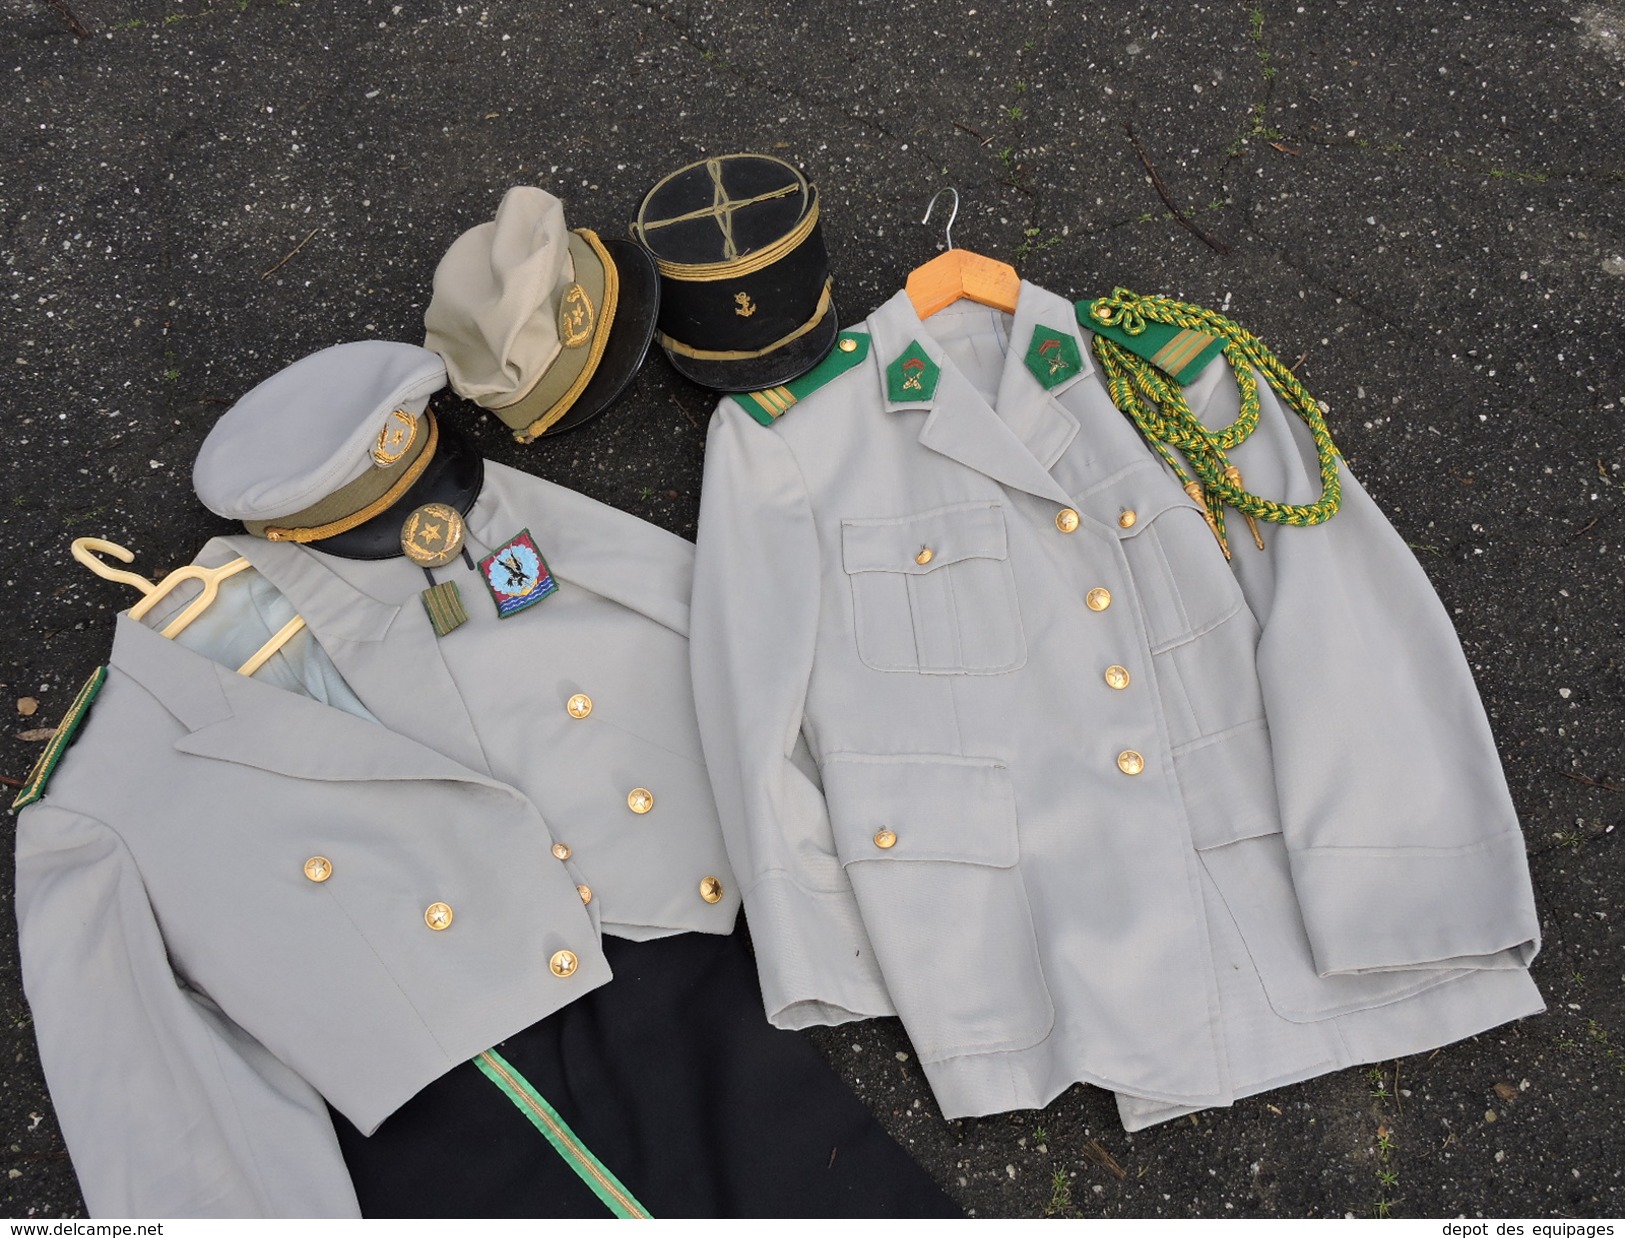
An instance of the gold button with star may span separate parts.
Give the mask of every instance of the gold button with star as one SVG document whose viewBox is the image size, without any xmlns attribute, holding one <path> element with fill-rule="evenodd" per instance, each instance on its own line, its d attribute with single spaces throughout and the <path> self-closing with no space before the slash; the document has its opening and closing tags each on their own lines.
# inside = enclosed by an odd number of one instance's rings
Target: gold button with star
<svg viewBox="0 0 1625 1238">
<path fill-rule="evenodd" d="M 1060 509 L 1055 518 L 1055 524 L 1058 530 L 1067 534 L 1074 532 L 1079 527 L 1080 521 L 1079 512 L 1069 507 Z"/>
<path fill-rule="evenodd" d="M 627 797 L 628 807 L 636 814 L 645 814 L 652 810 L 654 803 L 654 797 L 648 789 L 640 787 L 632 790 Z"/>
<path fill-rule="evenodd" d="M 724 885 L 716 876 L 707 876 L 699 883 L 699 891 L 702 898 L 707 903 L 714 904 L 722 900 L 724 893 Z"/>
<path fill-rule="evenodd" d="M 891 829 L 883 827 L 874 834 L 873 839 L 874 844 L 881 849 L 889 849 L 896 845 L 899 836 Z"/>
<path fill-rule="evenodd" d="M 442 566 L 456 558 L 462 547 L 464 536 L 464 521 L 455 508 L 443 503 L 430 503 L 415 509 L 403 522 L 400 539 L 403 552 L 412 562 L 427 568 Z"/>
<path fill-rule="evenodd" d="M 1121 528 L 1126 529 L 1133 528 L 1137 521 L 1137 513 L 1132 509 L 1124 509 L 1120 514 L 1118 518 L 1118 523 Z"/>
<path fill-rule="evenodd" d="M 569 845 L 562 842 L 555 842 L 551 848 L 552 855 L 559 861 L 565 861 L 571 858 L 573 852 Z"/>
<path fill-rule="evenodd" d="M 329 879 L 333 871 L 333 866 L 327 858 L 322 856 L 313 856 L 305 861 L 303 868 L 304 875 L 312 882 L 321 883 Z"/>
<path fill-rule="evenodd" d="M 589 885 L 584 884 L 580 884 L 575 887 L 583 905 L 589 905 L 592 901 L 593 897 L 593 893 Z"/>
<path fill-rule="evenodd" d="M 584 693 L 576 693 L 569 698 L 566 705 L 567 711 L 572 718 L 583 719 L 590 715 L 593 709 L 592 699 Z"/>
<path fill-rule="evenodd" d="M 437 902 L 432 904 L 425 910 L 424 919 L 429 928 L 435 931 L 443 931 L 451 925 L 453 918 L 453 911 L 450 906 L 442 902 Z"/>
<path fill-rule="evenodd" d="M 1097 587 L 1088 591 L 1085 597 L 1086 604 L 1090 609 L 1098 612 L 1106 610 L 1112 603 L 1112 595 L 1108 589 L 1101 587 Z"/>
<path fill-rule="evenodd" d="M 1130 674 L 1124 666 L 1114 664 L 1105 669 L 1104 678 L 1108 686 L 1116 690 L 1126 689 L 1131 680 Z"/>
<path fill-rule="evenodd" d="M 922 547 L 915 557 L 915 562 L 922 566 L 929 564 L 934 557 L 934 551 L 929 547 Z"/>
<path fill-rule="evenodd" d="M 577 969 L 579 964 L 577 956 L 570 950 L 564 949 L 556 952 L 552 955 L 549 963 L 550 969 L 554 975 L 560 978 L 566 978 L 572 975 Z"/>
<path fill-rule="evenodd" d="M 1139 752 L 1132 750 L 1124 750 L 1117 756 L 1117 765 L 1122 772 L 1131 776 L 1140 774 L 1146 766 L 1143 756 Z"/>
</svg>

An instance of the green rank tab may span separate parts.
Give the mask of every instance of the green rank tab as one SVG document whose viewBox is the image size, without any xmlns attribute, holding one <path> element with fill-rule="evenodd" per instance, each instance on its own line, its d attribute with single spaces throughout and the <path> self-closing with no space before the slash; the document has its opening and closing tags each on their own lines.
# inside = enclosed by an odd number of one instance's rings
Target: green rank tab
<svg viewBox="0 0 1625 1238">
<path fill-rule="evenodd" d="M 1191 385 L 1213 359 L 1221 353 L 1226 342 L 1222 337 L 1198 330 L 1148 321 L 1113 308 L 1106 297 L 1090 302 L 1079 302 L 1077 308 L 1079 323 L 1100 335 L 1117 343 L 1157 367 L 1182 386 Z"/>
</svg>

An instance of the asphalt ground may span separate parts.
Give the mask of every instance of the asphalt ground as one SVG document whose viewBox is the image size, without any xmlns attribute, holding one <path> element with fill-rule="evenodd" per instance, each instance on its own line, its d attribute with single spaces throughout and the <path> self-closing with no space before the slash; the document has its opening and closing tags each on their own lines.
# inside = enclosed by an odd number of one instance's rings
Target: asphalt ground
<svg viewBox="0 0 1625 1238">
<path fill-rule="evenodd" d="M 1332 0 L 1084 5 L 1058 0 L 507 4 L 0 0 L 1 423 L 0 773 L 22 776 L 76 688 L 107 652 L 112 619 L 134 596 L 70 562 L 70 538 L 102 535 L 134 549 L 149 575 L 180 564 L 224 525 L 193 498 L 189 467 L 205 431 L 232 400 L 268 374 L 314 349 L 365 336 L 418 342 L 434 264 L 455 235 L 490 216 L 507 186 L 534 182 L 564 198 L 570 223 L 618 236 L 659 174 L 704 155 L 754 149 L 795 161 L 820 187 L 842 315 L 856 322 L 938 249 L 942 231 L 917 222 L 932 191 L 953 184 L 963 196 L 955 243 L 1012 262 L 1035 283 L 1080 297 L 1123 285 L 1222 307 L 1269 342 L 1323 401 L 1346 459 L 1412 546 L 1455 620 L 1484 697 L 1526 833 L 1545 939 L 1534 969 L 1549 1011 L 1433 1053 L 1334 1074 L 1129 1136 L 1105 1092 L 1077 1086 L 1042 1111 L 944 1122 L 894 1020 L 816 1034 L 832 1064 L 952 1195 L 978 1216 L 1616 1216 L 1625 1213 L 1625 739 L 1622 627 L 1625 472 L 1625 4 Z M 653 358 L 625 400 L 585 430 L 528 447 L 452 400 L 486 452 L 692 537 L 710 396 Z M 0 1083 L 0 1212 L 15 1217 L 83 1214 L 40 1069 L 8 913 L 0 953 L 7 1069 Z"/>
</svg>

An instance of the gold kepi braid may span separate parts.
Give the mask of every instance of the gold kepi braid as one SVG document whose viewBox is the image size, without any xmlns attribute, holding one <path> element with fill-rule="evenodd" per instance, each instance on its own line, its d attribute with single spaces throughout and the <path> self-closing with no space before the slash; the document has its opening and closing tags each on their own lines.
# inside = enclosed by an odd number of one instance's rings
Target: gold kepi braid
<svg viewBox="0 0 1625 1238">
<path fill-rule="evenodd" d="M 1127 415 L 1173 470 L 1188 494 L 1203 506 L 1205 516 L 1228 560 L 1230 552 L 1225 532 L 1224 507 L 1228 504 L 1244 514 L 1258 548 L 1264 545 L 1255 520 L 1307 527 L 1329 520 L 1340 507 L 1339 454 L 1315 399 L 1288 368 L 1251 332 L 1216 312 L 1166 297 L 1140 295 L 1118 287 L 1108 296 L 1087 303 L 1084 325 L 1108 326 L 1136 337 L 1152 322 L 1206 333 L 1226 340 L 1222 351 L 1234 373 L 1240 394 L 1240 410 L 1234 422 L 1221 430 L 1210 431 L 1192 411 L 1179 384 L 1127 348 L 1097 332 L 1092 343 L 1114 404 Z M 1258 425 L 1260 407 L 1254 369 L 1308 426 L 1316 448 L 1321 484 L 1321 497 L 1313 504 L 1288 504 L 1264 498 L 1244 489 L 1240 472 L 1225 454 L 1244 441 Z M 1190 472 L 1174 457 L 1173 447 L 1183 454 Z"/>
</svg>

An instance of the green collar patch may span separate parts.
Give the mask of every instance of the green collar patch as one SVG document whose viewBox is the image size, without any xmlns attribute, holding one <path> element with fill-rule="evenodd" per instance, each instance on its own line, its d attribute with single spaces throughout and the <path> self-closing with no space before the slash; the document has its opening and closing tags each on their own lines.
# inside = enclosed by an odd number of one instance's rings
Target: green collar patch
<svg viewBox="0 0 1625 1238">
<path fill-rule="evenodd" d="M 1154 322 L 1148 322 L 1138 317 L 1121 314 L 1105 304 L 1110 299 L 1102 298 L 1095 301 L 1079 301 L 1075 309 L 1080 323 L 1096 333 L 1119 344 L 1160 369 L 1184 387 L 1190 385 L 1222 350 L 1226 342 L 1223 337 L 1192 329 Z"/>
<path fill-rule="evenodd" d="M 933 398 L 941 373 L 940 368 L 932 361 L 918 341 L 914 340 L 886 369 L 888 399 L 895 404 L 929 404 Z"/>
<path fill-rule="evenodd" d="M 1050 390 L 1078 374 L 1082 369 L 1082 357 L 1075 337 L 1070 333 L 1062 334 L 1043 326 L 1037 326 L 1034 331 L 1024 362 L 1045 390 Z"/>
<path fill-rule="evenodd" d="M 742 407 L 760 424 L 769 426 L 798 402 L 825 384 L 863 362 L 869 354 L 870 338 L 866 333 L 849 331 L 840 333 L 836 345 L 816 367 L 785 384 L 757 391 L 734 393 L 731 398 Z"/>
<path fill-rule="evenodd" d="M 61 758 L 71 743 L 107 677 L 107 667 L 100 667 L 93 673 L 79 692 L 30 772 L 21 790 L 11 805 L 13 810 L 19 810 L 43 798 L 46 786 Z"/>
</svg>

